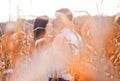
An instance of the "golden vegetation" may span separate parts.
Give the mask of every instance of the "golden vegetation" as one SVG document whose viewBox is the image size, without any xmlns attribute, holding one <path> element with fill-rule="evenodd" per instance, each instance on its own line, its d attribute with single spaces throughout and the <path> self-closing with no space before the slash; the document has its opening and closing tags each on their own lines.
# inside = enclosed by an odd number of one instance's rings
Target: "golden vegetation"
<svg viewBox="0 0 120 81">
<path fill-rule="evenodd" d="M 73 54 L 73 57 L 68 64 L 68 65 L 70 68 L 69 73 L 70 73 L 72 77 L 72 81 L 92 81 L 90 80 L 96 81 L 100 80 L 101 81 L 120 81 L 120 80 L 119 80 L 115 78 L 120 78 L 119 76 L 120 68 L 120 49 L 119 44 L 120 34 L 119 25 L 118 25 L 113 22 L 113 18 L 106 17 L 102 17 L 80 16 L 82 17 L 78 16 L 80 17 L 74 18 L 75 30 L 78 34 L 82 37 L 83 45 L 81 48 L 77 48 L 78 50 L 79 51 L 75 52 L 77 54 Z M 8 76 L 5 77 L 3 76 L 5 72 L 6 71 L 12 68 L 14 71 L 14 68 L 17 62 L 24 59 L 24 62 L 27 63 L 29 62 L 29 59 L 31 59 L 31 55 L 36 48 L 35 47 L 33 39 L 33 32 L 32 25 L 22 19 L 18 19 L 16 23 L 15 30 L 11 31 L 6 31 L 3 36 L 0 37 L 0 57 L 1 55 L 0 62 L 0 70 L 1 76 L 0 78 L 4 78 L 4 80 L 1 79 L 1 81 L 8 81 Z M 61 29 L 58 28 L 53 34 L 55 34 L 54 37 L 49 40 L 49 37 L 47 33 L 45 34 L 44 39 L 46 40 L 42 40 L 38 45 L 38 47 L 42 45 L 43 46 L 48 46 L 53 42 L 53 38 L 59 33 Z M 71 31 L 73 26 L 70 23 L 65 17 L 61 17 L 62 19 L 66 21 L 61 21 L 65 26 L 70 27 Z M 13 71 L 12 74 L 14 74 Z"/>
</svg>

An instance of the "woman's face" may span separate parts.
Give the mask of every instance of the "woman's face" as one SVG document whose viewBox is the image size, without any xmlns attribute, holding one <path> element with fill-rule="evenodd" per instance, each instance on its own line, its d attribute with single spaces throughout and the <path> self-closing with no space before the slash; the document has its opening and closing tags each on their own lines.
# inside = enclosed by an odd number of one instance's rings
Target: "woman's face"
<svg viewBox="0 0 120 81">
<path fill-rule="evenodd" d="M 52 35 L 53 33 L 53 29 L 54 31 L 53 26 L 54 25 L 50 22 L 47 24 L 46 31 L 48 35 Z"/>
</svg>

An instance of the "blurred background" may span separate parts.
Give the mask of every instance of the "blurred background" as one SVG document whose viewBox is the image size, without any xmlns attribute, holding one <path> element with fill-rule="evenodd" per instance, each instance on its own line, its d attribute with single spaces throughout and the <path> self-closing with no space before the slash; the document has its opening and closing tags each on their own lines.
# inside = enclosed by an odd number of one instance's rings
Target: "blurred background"
<svg viewBox="0 0 120 81">
<path fill-rule="evenodd" d="M 69 80 L 72 81 L 120 81 L 120 0 L 0 0 L 0 58 L 0 81 L 11 81 L 39 81 L 43 79 L 42 81 L 47 81 L 46 78 L 50 81 L 69 81 L 67 80 L 59 80 L 64 74 L 68 73 L 72 79 Z M 67 8 L 72 11 L 74 16 L 70 21 L 65 14 L 58 14 L 55 16 L 55 11 L 62 8 Z M 36 36 L 36 31 L 41 29 L 44 31 L 40 34 L 38 34 L 38 39 Z M 68 72 L 63 71 L 65 66 L 70 68 Z M 40 22 L 36 22 L 36 18 L 41 15 Z M 44 27 L 39 25 L 35 26 L 35 24 L 43 24 L 46 23 Z M 50 18 L 43 17 L 41 16 L 46 14 Z M 56 74 L 61 76 L 56 78 Z M 83 14 L 79 11 L 85 12 Z M 88 16 L 82 16 L 86 14 Z M 88 15 L 85 11 L 89 13 Z M 50 80 L 55 79 L 57 80 Z"/>
<path fill-rule="evenodd" d="M 17 16 L 21 15 L 22 16 L 26 18 L 31 18 L 37 16 L 43 15 L 47 15 L 51 17 L 55 16 L 54 15 L 54 13 L 57 9 L 62 8 L 66 8 L 64 7 L 71 9 L 73 11 L 85 11 L 89 12 L 90 15 L 114 15 L 118 13 L 119 11 L 120 13 L 120 0 L 70 0 L 72 1 L 66 0 L 0 0 L 0 22 L 5 22 L 11 20 L 16 20 Z"/>
</svg>

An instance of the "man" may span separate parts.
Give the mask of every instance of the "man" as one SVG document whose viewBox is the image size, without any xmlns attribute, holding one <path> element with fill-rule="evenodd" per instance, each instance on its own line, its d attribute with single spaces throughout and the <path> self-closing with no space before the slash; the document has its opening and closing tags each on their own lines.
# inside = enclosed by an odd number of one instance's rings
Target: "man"
<svg viewBox="0 0 120 81">
<path fill-rule="evenodd" d="M 72 12 L 68 9 L 67 8 L 64 8 L 57 10 L 55 14 L 56 18 L 54 20 L 53 24 L 55 37 L 52 43 L 52 47 L 51 45 L 52 50 L 54 50 L 54 53 L 52 53 L 59 57 L 59 60 L 55 60 L 55 62 L 56 62 L 61 66 L 57 67 L 56 67 L 55 71 L 57 72 L 57 77 L 58 81 L 67 81 L 71 80 L 72 77 L 71 76 L 69 73 L 69 68 L 70 67 L 66 68 L 67 67 L 66 63 L 70 60 L 67 59 L 71 59 L 74 54 L 77 54 L 77 52 L 81 46 L 82 43 L 80 42 L 82 41 L 80 36 L 74 29 L 75 27 L 73 23 L 72 22 L 73 16 Z M 54 64 L 55 66 L 55 63 Z M 61 79 L 63 80 L 60 80 Z"/>
</svg>

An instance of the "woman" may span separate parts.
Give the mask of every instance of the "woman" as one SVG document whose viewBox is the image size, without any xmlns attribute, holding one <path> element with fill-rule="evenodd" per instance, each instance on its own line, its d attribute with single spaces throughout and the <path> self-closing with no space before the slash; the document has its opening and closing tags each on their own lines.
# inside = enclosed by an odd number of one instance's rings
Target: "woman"
<svg viewBox="0 0 120 81">
<path fill-rule="evenodd" d="M 45 29 L 47 25 L 47 24 L 49 21 L 49 20 L 48 16 L 39 16 L 41 17 L 37 17 L 35 20 L 33 30 L 34 28 L 34 40 L 36 40 L 43 37 L 45 33 Z"/>
</svg>

